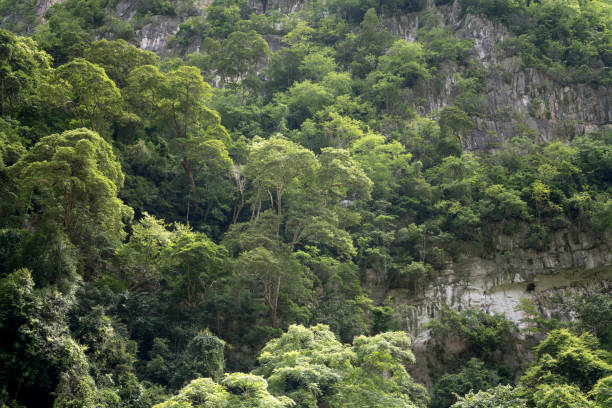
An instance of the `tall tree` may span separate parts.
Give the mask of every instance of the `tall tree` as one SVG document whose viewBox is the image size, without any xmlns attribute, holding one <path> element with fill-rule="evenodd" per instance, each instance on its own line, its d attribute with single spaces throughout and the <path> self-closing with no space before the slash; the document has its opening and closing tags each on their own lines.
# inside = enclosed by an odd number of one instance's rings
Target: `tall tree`
<svg viewBox="0 0 612 408">
<path fill-rule="evenodd" d="M 78 58 L 57 68 L 54 72 L 52 78 L 43 90 L 43 99 L 53 108 L 61 108 L 66 110 L 72 118 L 71 127 L 87 127 L 100 133 L 108 134 L 110 130 L 109 124 L 118 114 L 121 110 L 122 97 L 115 83 L 106 74 L 104 69 L 84 59 Z"/>
<path fill-rule="evenodd" d="M 74 247 L 78 248 L 81 255 L 80 261 L 92 268 L 110 254 L 125 236 L 123 219 L 131 217 L 132 212 L 117 196 L 118 190 L 123 186 L 124 176 L 111 146 L 95 132 L 87 129 L 77 129 L 59 134 L 51 135 L 43 138 L 9 170 L 13 177 L 19 180 L 19 195 L 23 204 L 23 225 L 37 232 L 56 231 L 66 236 Z"/>
<path fill-rule="evenodd" d="M 228 274 L 229 270 L 227 250 L 221 245 L 217 245 L 204 234 L 192 231 L 189 227 L 179 224 L 175 224 L 175 229 L 172 233 L 168 247 L 162 251 L 164 277 L 166 284 L 174 290 L 184 301 L 187 306 L 193 308 L 205 302 L 208 294 L 217 281 Z"/>
<path fill-rule="evenodd" d="M 194 67 L 181 67 L 164 74 L 155 66 L 146 65 L 133 70 L 128 78 L 127 95 L 139 113 L 149 124 L 169 133 L 169 144 L 174 152 L 181 158 L 180 164 L 186 177 L 187 189 L 186 223 L 190 218 L 191 197 L 195 195 L 200 180 L 210 180 L 211 175 L 231 181 L 231 162 L 226 149 L 231 141 L 230 136 L 222 125 L 218 113 L 207 106 L 212 97 L 212 88 L 204 82 L 199 70 Z M 203 187 L 210 192 L 212 188 L 211 182 Z M 209 196 L 203 200 L 209 203 L 216 198 Z M 194 207 L 199 210 L 197 200 Z"/>
<path fill-rule="evenodd" d="M 136 68 L 145 65 L 157 65 L 159 62 L 159 57 L 152 52 L 143 50 L 133 45 L 129 44 L 124 40 L 109 41 L 104 39 L 91 43 L 90 48 L 85 51 L 85 59 L 103 68 L 107 74 L 116 84 L 120 88 L 127 86 L 127 79 L 131 71 Z"/>
<path fill-rule="evenodd" d="M 12 114 L 31 97 L 45 72 L 50 67 L 51 57 L 39 48 L 32 39 L 17 36 L 6 30 L 0 30 L 0 118 Z"/>
<path fill-rule="evenodd" d="M 251 199 L 252 211 L 252 218 L 257 218 L 261 211 L 263 202 L 269 200 L 271 208 L 275 210 L 278 220 L 277 235 L 280 231 L 280 224 L 283 213 L 283 198 L 289 187 L 299 182 L 299 178 L 312 177 L 312 173 L 317 164 L 314 154 L 310 151 L 280 136 L 275 136 L 267 140 L 257 139 L 252 145 L 248 163 L 245 169 L 245 174 L 254 186 L 254 194 Z"/>
</svg>

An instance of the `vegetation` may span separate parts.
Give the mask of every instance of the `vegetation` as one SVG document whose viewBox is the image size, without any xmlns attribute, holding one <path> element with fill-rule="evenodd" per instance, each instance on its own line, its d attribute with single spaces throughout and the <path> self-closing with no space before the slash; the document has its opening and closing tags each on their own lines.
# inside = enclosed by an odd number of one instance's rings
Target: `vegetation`
<svg viewBox="0 0 612 408">
<path fill-rule="evenodd" d="M 562 81 L 593 81 L 609 86 L 611 80 L 609 66 L 611 57 L 609 44 L 610 38 L 610 4 L 605 2 L 562 1 L 554 0 L 537 2 L 508 0 L 495 1 L 462 0 L 463 10 L 467 12 L 483 13 L 495 21 L 499 21 L 507 25 L 516 36 L 505 44 L 521 56 L 526 65 L 547 70 L 555 78 Z"/>
<path fill-rule="evenodd" d="M 53 5 L 42 18 L 34 15 L 34 2 L 0 0 L 0 41 L 0 362 L 0 406 L 7 407 L 482 407 L 609 407 L 612 370 L 609 293 L 573 298 L 567 318 L 546 322 L 533 304 L 523 303 L 526 328 L 520 329 L 503 316 L 476 310 L 437 310 L 427 328 L 430 334 L 424 359 L 430 374 L 429 391 L 409 374 L 415 359 L 407 331 L 412 311 L 386 297 L 394 292 L 423 297 L 450 265 L 465 256 L 513 258 L 513 251 L 544 251 L 558 232 L 604 242 L 612 229 L 612 133 L 606 127 L 580 136 L 569 127 L 544 140 L 526 125 L 504 143 L 473 152 L 463 148 L 479 120 L 486 120 L 486 81 L 493 69 L 474 59 L 473 43 L 446 28 L 438 11 L 419 1 L 317 1 L 297 13 L 265 9 L 259 14 L 243 0 L 215 0 L 203 12 L 196 1 L 130 1 L 131 20 L 118 19 L 114 0 L 68 0 Z M 606 87 L 610 80 L 610 4 L 553 0 L 532 3 L 464 0 L 463 13 L 482 13 L 515 33 L 501 47 L 560 83 Z M 173 54 L 163 59 L 132 44 L 136 31 L 159 18 L 177 18 L 184 22 L 169 43 Z M 397 37 L 384 28 L 391 14 L 419 13 L 417 42 Z M 444 108 L 424 115 L 426 96 L 447 86 L 450 100 Z M 533 100 L 530 109 L 537 116 L 543 101 Z M 276 37 L 282 47 L 269 46 Z"/>
</svg>

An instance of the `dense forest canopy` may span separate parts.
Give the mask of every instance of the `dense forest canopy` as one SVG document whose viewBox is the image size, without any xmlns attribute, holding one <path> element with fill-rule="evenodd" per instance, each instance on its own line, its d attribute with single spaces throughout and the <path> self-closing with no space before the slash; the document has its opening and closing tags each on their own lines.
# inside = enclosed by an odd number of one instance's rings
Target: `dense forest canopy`
<svg viewBox="0 0 612 408">
<path fill-rule="evenodd" d="M 486 148 L 469 149 L 467 141 L 479 121 L 496 120 L 486 109 L 489 81 L 500 68 L 476 58 L 475 41 L 450 29 L 441 10 L 459 7 L 458 19 L 478 16 L 508 34 L 494 49 L 527 71 L 547 76 L 542 92 L 555 86 L 597 89 L 608 95 L 612 81 L 612 5 L 601 0 L 461 0 L 454 2 L 344 0 L 312 1 L 292 13 L 263 0 L 260 10 L 245 0 L 214 0 L 205 7 L 195 0 L 64 0 L 40 14 L 41 1 L 0 0 L 0 195 L 0 407 L 456 407 L 612 407 L 612 299 L 609 292 L 568 297 L 556 319 L 546 319 L 533 301 L 523 301 L 519 325 L 500 314 L 444 308 L 432 312 L 425 349 L 429 381 L 422 385 L 410 373 L 415 363 L 409 324 L 412 307 L 391 302 L 386 295 L 393 290 L 422 297 L 462 255 L 495 259 L 502 238 L 518 249 L 544 252 L 559 231 L 604 243 L 612 232 L 612 132 L 609 124 L 580 133 L 575 123 L 561 122 L 551 137 L 539 134 L 526 117 L 518 117 L 514 136 L 501 141 L 492 135 Z M 136 32 L 156 18 L 181 19 L 180 27 L 168 42 L 172 54 L 163 58 L 135 46 Z M 384 20 L 398 15 L 418 16 L 418 36 L 409 40 L 385 28 Z M 555 114 L 545 100 L 533 99 L 527 109 L 532 118 L 550 120 Z M 424 110 L 428 96 L 452 85 L 449 102 L 432 111 Z M 116 9 L 120 3 L 132 10 L 130 19 L 119 18 Z"/>
</svg>

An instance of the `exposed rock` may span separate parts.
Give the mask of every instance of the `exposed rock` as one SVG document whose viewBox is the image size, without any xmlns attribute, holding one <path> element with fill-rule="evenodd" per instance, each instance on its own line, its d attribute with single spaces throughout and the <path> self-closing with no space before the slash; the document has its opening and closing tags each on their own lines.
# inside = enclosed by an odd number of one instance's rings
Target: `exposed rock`
<svg viewBox="0 0 612 408">
<path fill-rule="evenodd" d="M 277 11 L 282 14 L 294 13 L 303 9 L 307 7 L 307 0 L 248 0 L 249 6 L 259 13 L 267 13 L 273 11 Z"/>
<path fill-rule="evenodd" d="M 49 8 L 55 4 L 62 2 L 66 0 L 38 0 L 34 5 L 32 12 L 32 15 L 22 15 L 18 12 L 12 11 L 0 16 L 0 28 L 8 28 L 13 31 L 17 30 L 19 34 L 23 35 L 32 33 L 36 26 L 41 20 L 44 21 L 43 17 Z"/>
<path fill-rule="evenodd" d="M 603 128 L 612 127 L 612 94 L 610 87 L 585 84 L 562 85 L 541 71 L 523 67 L 519 58 L 506 55 L 498 46 L 513 36 L 503 24 L 492 22 L 483 16 L 467 14 L 461 19 L 459 2 L 455 0 L 452 4 L 434 8 L 441 20 L 459 37 L 471 39 L 474 43 L 471 57 L 481 63 L 487 74 L 485 87 L 486 97 L 482 113 L 473 117 L 474 129 L 462 142 L 466 150 L 480 150 L 493 148 L 502 144 L 526 128 L 531 128 L 541 141 L 548 141 L 554 138 L 569 139 Z M 442 73 L 443 83 L 422 84 L 416 89 L 408 91 L 407 98 L 420 115 L 435 115 L 439 110 L 452 103 L 455 85 L 454 74 L 461 71 L 455 66 L 436 67 Z M 384 18 L 383 23 L 390 32 L 412 42 L 417 39 L 420 25 L 418 13 L 409 14 Z"/>
<path fill-rule="evenodd" d="M 137 12 L 137 7 L 136 2 L 127 0 L 121 0 L 114 6 L 114 12 L 117 17 L 123 20 L 128 21 L 135 17 Z"/>
<path fill-rule="evenodd" d="M 612 94 L 607 87 L 595 87 L 584 84 L 575 84 L 570 87 L 556 83 L 544 74 L 533 69 L 520 67 L 506 60 L 496 72 L 492 70 L 488 79 L 486 100 L 487 114 L 475 121 L 475 128 L 470 137 L 464 140 L 465 147 L 471 150 L 485 148 L 491 134 L 496 134 L 498 142 L 502 143 L 516 134 L 519 127 L 526 125 L 535 130 L 541 141 L 549 141 L 554 138 L 569 139 L 579 135 L 583 135 L 599 128 L 612 126 Z"/>
<path fill-rule="evenodd" d="M 46 12 L 50 7 L 54 5 L 54 4 L 61 3 L 66 0 L 41 0 L 36 5 L 34 10 L 35 14 L 39 17 L 43 17 Z"/>
<path fill-rule="evenodd" d="M 135 33 L 134 42 L 141 48 L 145 50 L 154 52 L 163 58 L 168 56 L 174 50 L 168 49 L 168 41 L 172 36 L 178 32 L 180 24 L 190 17 L 186 15 L 182 16 L 155 15 L 148 18 L 147 22 L 139 29 Z M 135 2 L 128 0 L 120 0 L 111 11 L 119 18 L 126 21 L 130 21 L 136 17 L 138 10 Z M 213 0 L 199 0 L 194 3 L 195 9 L 189 12 L 191 13 L 202 14 L 206 8 L 211 4 Z M 196 45 L 193 49 L 189 49 L 188 52 L 194 52 L 198 50 Z"/>
<path fill-rule="evenodd" d="M 151 16 L 151 21 L 144 25 L 141 29 L 136 31 L 136 36 L 139 40 L 139 47 L 145 50 L 154 52 L 163 58 L 169 55 L 171 51 L 167 46 L 167 43 L 170 37 L 178 32 L 181 19 L 177 17 L 161 16 Z"/>
<path fill-rule="evenodd" d="M 411 335 L 418 339 L 425 339 L 428 333 L 422 328 L 428 320 L 436 316 L 444 304 L 459 310 L 474 308 L 505 314 L 510 320 L 518 323 L 524 315 L 516 309 L 522 298 L 533 299 L 545 315 L 554 315 L 559 303 L 551 300 L 563 290 L 573 293 L 608 292 L 612 291 L 612 241 L 610 236 L 597 240 L 585 233 L 572 234 L 567 231 L 557 231 L 551 238 L 549 250 L 543 251 L 517 247 L 517 240 L 502 236 L 498 238 L 498 247 L 495 255 L 490 259 L 466 255 L 448 267 L 434 285 L 422 293 L 415 295 L 404 289 L 392 289 L 384 294 L 396 304 L 407 305 L 413 307 L 406 319 L 406 326 Z"/>
</svg>

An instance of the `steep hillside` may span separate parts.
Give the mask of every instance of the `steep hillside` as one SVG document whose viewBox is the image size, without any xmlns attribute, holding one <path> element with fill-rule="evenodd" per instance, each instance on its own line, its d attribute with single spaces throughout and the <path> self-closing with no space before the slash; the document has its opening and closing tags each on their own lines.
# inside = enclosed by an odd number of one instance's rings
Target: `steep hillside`
<svg viewBox="0 0 612 408">
<path fill-rule="evenodd" d="M 602 0 L 389 0 L 28 0 L 0 0 L 0 269 L 0 363 L 0 407 L 192 407 L 337 407 L 476 408 L 485 403 L 516 408 L 607 407 L 612 371 L 612 5 Z"/>
</svg>

